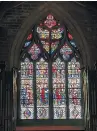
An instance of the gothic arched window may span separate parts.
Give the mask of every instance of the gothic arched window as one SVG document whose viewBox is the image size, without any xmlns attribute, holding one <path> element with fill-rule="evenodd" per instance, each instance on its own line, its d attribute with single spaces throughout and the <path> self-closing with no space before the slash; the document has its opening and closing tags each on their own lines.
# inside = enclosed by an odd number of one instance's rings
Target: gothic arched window
<svg viewBox="0 0 97 131">
<path fill-rule="evenodd" d="M 80 65 L 79 61 L 78 48 L 77 48 L 73 37 L 68 30 L 66 26 L 62 24 L 53 17 L 53 15 L 49 14 L 46 18 L 36 25 L 33 28 L 26 39 L 21 52 L 21 61 L 20 82 L 20 108 L 19 112 L 20 116 L 20 119 L 82 119 L 82 100 L 81 77 Z"/>
</svg>

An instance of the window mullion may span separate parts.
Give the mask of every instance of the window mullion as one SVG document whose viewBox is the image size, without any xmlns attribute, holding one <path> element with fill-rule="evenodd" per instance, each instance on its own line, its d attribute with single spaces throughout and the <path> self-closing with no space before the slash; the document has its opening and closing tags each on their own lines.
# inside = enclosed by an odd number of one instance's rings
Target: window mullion
<svg viewBox="0 0 97 131">
<path fill-rule="evenodd" d="M 68 63 L 65 63 L 65 75 L 66 87 L 66 119 L 69 119 L 69 103 L 68 90 Z"/>
<path fill-rule="evenodd" d="M 52 119 L 53 119 L 53 93 L 52 80 L 52 62 L 50 60 L 48 66 L 49 80 L 49 118 Z"/>
<path fill-rule="evenodd" d="M 37 119 L 37 101 L 36 88 L 36 62 L 33 62 L 33 93 L 34 105 L 34 119 Z"/>
</svg>

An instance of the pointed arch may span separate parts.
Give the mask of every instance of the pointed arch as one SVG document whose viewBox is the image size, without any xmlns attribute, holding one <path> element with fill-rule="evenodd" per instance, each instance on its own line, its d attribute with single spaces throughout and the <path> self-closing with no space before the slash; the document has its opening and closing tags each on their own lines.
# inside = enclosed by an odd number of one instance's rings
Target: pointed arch
<svg viewBox="0 0 97 131">
<path fill-rule="evenodd" d="M 18 32 L 13 44 L 10 55 L 9 56 L 9 64 L 10 62 L 9 66 L 11 66 L 8 68 L 16 67 L 18 68 L 20 57 L 19 55 L 23 45 L 25 37 L 27 36 L 27 32 L 29 32 L 29 31 L 39 20 L 45 18 L 43 17 L 47 15 L 47 14 L 51 12 L 55 17 L 63 22 L 68 28 L 71 33 L 74 37 L 76 41 L 77 46 L 79 47 L 79 52 L 80 50 L 81 56 L 82 58 L 81 63 L 85 65 L 90 65 L 90 63 L 91 65 L 90 60 L 92 58 L 88 57 L 89 51 L 87 44 L 87 42 L 84 37 L 83 32 L 80 27 L 77 23 L 68 12 L 68 11 L 67 7 L 65 11 L 62 7 L 61 7 L 55 3 L 52 3 L 52 5 L 48 2 L 46 3 L 45 4 L 40 6 L 41 7 L 34 11 L 33 11 L 27 19 L 27 21 L 26 19 Z"/>
</svg>

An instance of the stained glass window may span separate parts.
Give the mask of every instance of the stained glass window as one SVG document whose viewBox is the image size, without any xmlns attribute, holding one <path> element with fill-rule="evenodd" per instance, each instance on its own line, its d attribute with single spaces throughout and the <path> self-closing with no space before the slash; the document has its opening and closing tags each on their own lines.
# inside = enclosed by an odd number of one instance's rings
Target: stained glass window
<svg viewBox="0 0 97 131">
<path fill-rule="evenodd" d="M 54 17 L 53 15 L 49 14 L 49 15 L 38 23 L 35 28 L 33 28 L 26 38 L 25 42 L 24 43 L 21 57 L 21 61 L 20 68 L 21 66 L 20 77 L 20 111 L 19 115 L 20 119 L 40 119 L 38 120 L 47 119 L 82 119 L 82 95 L 81 80 L 80 61 L 80 57 L 75 56 L 79 56 L 78 51 L 78 49 L 74 38 L 64 25 L 61 25 L 61 22 L 57 21 Z"/>
</svg>

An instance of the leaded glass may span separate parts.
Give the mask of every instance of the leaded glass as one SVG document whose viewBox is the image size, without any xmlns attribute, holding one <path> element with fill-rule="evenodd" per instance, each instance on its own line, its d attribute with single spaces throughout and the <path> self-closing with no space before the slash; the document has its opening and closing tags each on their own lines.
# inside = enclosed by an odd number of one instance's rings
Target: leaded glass
<svg viewBox="0 0 97 131">
<path fill-rule="evenodd" d="M 28 47 L 31 43 L 31 41 L 27 41 L 26 43 L 25 41 L 24 47 Z"/>
<path fill-rule="evenodd" d="M 34 117 L 34 108 L 33 107 L 29 108 L 23 108 L 25 107 L 21 108 L 21 119 L 33 119 Z"/>
<path fill-rule="evenodd" d="M 29 78 L 32 78 L 33 72 L 33 64 L 30 62 L 22 62 L 21 65 L 21 78 L 27 78 L 25 79 Z"/>
<path fill-rule="evenodd" d="M 65 44 L 60 50 L 61 55 L 62 55 L 64 60 L 66 60 L 66 61 L 70 59 L 70 57 L 72 54 L 73 53 L 71 49 L 67 44 L 66 42 Z"/>
<path fill-rule="evenodd" d="M 38 107 L 37 110 L 37 119 L 48 119 L 49 117 L 49 112 L 48 114 L 49 110 L 49 109 L 45 107 Z"/>
<path fill-rule="evenodd" d="M 73 38 L 73 37 L 68 31 L 68 37 L 71 41 Z"/>
<path fill-rule="evenodd" d="M 54 19 L 53 15 L 50 14 L 46 17 L 48 18 L 44 21 L 44 25 L 45 25 L 49 28 L 51 28 L 56 25 L 56 21 Z"/>
<path fill-rule="evenodd" d="M 49 46 L 50 46 L 49 42 L 41 41 L 43 45 L 43 47 L 49 54 Z"/>
<path fill-rule="evenodd" d="M 49 103 L 49 95 L 48 80 L 48 63 L 47 63 L 41 58 L 39 62 L 36 63 L 36 83 L 37 97 L 37 114 L 38 112 L 37 117 L 37 119 L 44 119 L 49 117 L 48 114 L 49 109 L 48 111 Z M 47 113 L 47 115 L 45 114 L 45 118 L 44 116 L 44 113 L 46 113 Z M 42 112 L 43 110 L 43 114 Z"/>
<path fill-rule="evenodd" d="M 58 58 L 53 64 L 52 66 L 53 84 L 53 104 L 54 110 L 53 108 L 54 112 L 54 119 L 65 119 L 66 115 L 65 113 L 67 112 L 65 112 L 66 108 L 65 110 L 66 106 L 65 99 L 66 99 L 65 92 L 65 63 L 63 62 Z"/>
<path fill-rule="evenodd" d="M 36 25 L 34 27 L 30 32 L 25 40 L 22 51 L 21 52 L 21 59 L 20 68 L 21 66 L 20 75 L 20 92 L 19 90 L 20 98 L 20 109 L 20 119 L 33 119 L 33 121 L 37 119 L 39 119 L 39 121 L 49 119 L 82 119 L 82 98 L 81 79 L 82 81 L 79 59 L 79 52 L 74 38 L 67 28 L 68 27 L 64 28 L 66 26 L 61 24 L 61 21 L 55 19 L 53 15 L 49 14 L 46 18 Z M 66 31 L 64 30 L 67 29 Z"/>
<path fill-rule="evenodd" d="M 52 42 L 51 45 L 51 53 L 52 55 L 53 51 L 55 51 L 58 46 L 59 42 L 60 41 L 55 41 L 57 42 Z"/>
<path fill-rule="evenodd" d="M 20 106 L 21 110 L 21 119 L 33 119 L 34 102 L 33 101 L 33 81 L 32 83 L 33 77 L 33 63 L 28 61 L 30 60 L 27 58 L 23 61 L 25 62 L 21 62 L 21 81 L 20 96 L 20 102 L 21 108 Z"/>
<path fill-rule="evenodd" d="M 27 38 L 27 40 L 31 40 L 32 38 L 32 33 L 30 33 Z"/>
<path fill-rule="evenodd" d="M 69 117 L 71 119 L 81 119 L 82 118 L 81 113 L 81 99 L 69 99 L 69 112 L 70 110 Z"/>
<path fill-rule="evenodd" d="M 63 28 L 58 28 L 60 29 L 53 29 L 51 33 L 51 38 L 54 39 L 58 39 L 62 38 L 62 34 L 64 30 Z"/>
<path fill-rule="evenodd" d="M 41 27 L 37 27 L 37 33 L 38 33 L 40 38 L 43 39 L 48 39 L 49 37 L 49 31 L 46 29 L 42 29 Z"/>
<path fill-rule="evenodd" d="M 68 86 L 69 90 L 68 88 L 69 102 L 69 112 L 70 116 L 68 116 L 72 119 L 80 119 L 81 117 L 81 101 L 80 103 L 81 99 L 81 91 L 80 87 L 81 89 L 80 84 L 81 86 L 80 81 L 80 66 L 79 61 L 78 63 L 74 57 L 71 61 L 72 62 L 68 62 Z"/>
<path fill-rule="evenodd" d="M 39 57 L 38 56 L 41 52 L 37 45 L 35 43 L 29 50 L 28 52 L 31 56 L 32 59 L 35 60 Z"/>
</svg>

